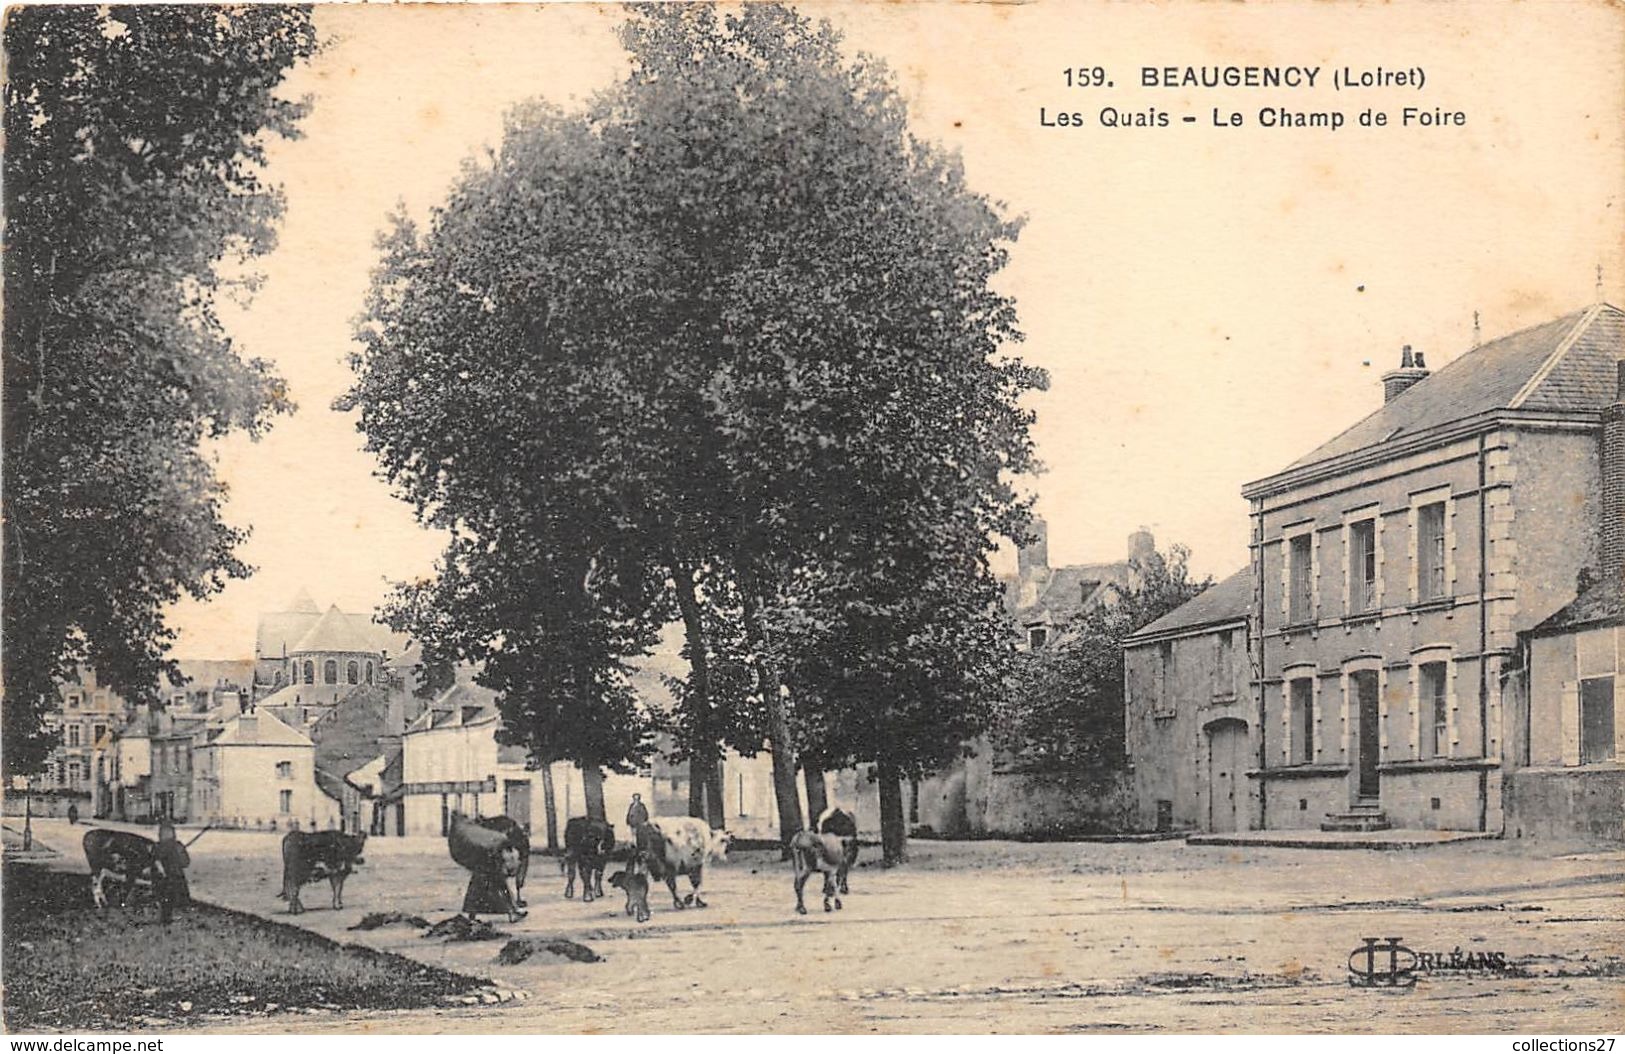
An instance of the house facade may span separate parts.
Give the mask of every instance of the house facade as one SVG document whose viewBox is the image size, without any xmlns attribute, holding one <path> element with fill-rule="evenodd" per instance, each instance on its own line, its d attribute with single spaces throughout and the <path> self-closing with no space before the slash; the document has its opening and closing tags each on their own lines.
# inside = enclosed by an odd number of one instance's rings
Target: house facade
<svg viewBox="0 0 1625 1054">
<path fill-rule="evenodd" d="M 229 717 L 194 750 L 193 795 L 197 821 L 229 827 L 256 827 L 322 829 L 338 827 L 340 820 L 339 804 L 318 790 L 315 773 L 315 747 L 310 738 L 269 714 L 250 710 Z"/>
<path fill-rule="evenodd" d="M 1501 831 L 1510 724 L 1501 689 L 1524 634 L 1571 601 L 1580 571 L 1595 564 L 1603 526 L 1600 440 L 1603 409 L 1615 400 L 1618 363 L 1625 352 L 1625 312 L 1601 304 L 1477 347 L 1433 374 L 1407 347 L 1399 368 L 1384 377 L 1385 401 L 1379 410 L 1286 469 L 1243 488 L 1252 510 L 1253 757 L 1257 827 L 1395 827 Z M 1530 700 L 1534 728 L 1553 701 L 1536 696 Z"/>
<path fill-rule="evenodd" d="M 1199 830 L 1225 832 L 1252 829 L 1258 809 L 1257 786 L 1246 774 L 1255 767 L 1257 720 L 1253 702 L 1249 631 L 1253 590 L 1251 569 L 1243 569 L 1132 635 L 1124 646 L 1125 704 L 1125 745 L 1132 789 L 1131 829 L 1146 831 Z"/>
</svg>

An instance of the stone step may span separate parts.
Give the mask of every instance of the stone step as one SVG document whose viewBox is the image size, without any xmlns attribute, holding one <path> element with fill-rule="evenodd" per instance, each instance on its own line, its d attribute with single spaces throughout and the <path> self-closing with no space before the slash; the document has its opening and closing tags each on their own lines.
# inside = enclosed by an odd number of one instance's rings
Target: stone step
<svg viewBox="0 0 1625 1054">
<path fill-rule="evenodd" d="M 1360 831 L 1364 832 L 1389 830 L 1392 826 L 1383 810 L 1366 807 L 1357 807 L 1347 812 L 1336 814 L 1327 814 L 1320 826 L 1321 831 Z"/>
</svg>

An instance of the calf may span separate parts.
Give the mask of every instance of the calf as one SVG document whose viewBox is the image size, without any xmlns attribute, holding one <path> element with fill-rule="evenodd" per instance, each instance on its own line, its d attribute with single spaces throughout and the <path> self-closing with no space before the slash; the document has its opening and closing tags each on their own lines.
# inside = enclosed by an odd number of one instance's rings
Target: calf
<svg viewBox="0 0 1625 1054">
<path fill-rule="evenodd" d="M 87 831 L 82 843 L 91 877 L 91 893 L 95 909 L 105 912 L 110 896 L 115 898 L 120 906 L 127 905 L 130 894 L 138 885 L 151 889 L 155 844 L 151 839 L 127 832 L 99 828 Z"/>
<path fill-rule="evenodd" d="M 707 906 L 701 896 L 704 866 L 708 860 L 724 861 L 733 837 L 725 830 L 712 830 L 705 820 L 689 817 L 660 818 L 640 826 L 636 833 L 636 850 L 647 864 L 651 877 L 667 884 L 675 908 L 681 909 L 691 905 L 702 908 Z M 687 874 L 693 890 L 681 900 L 676 891 L 676 876 Z"/>
<path fill-rule="evenodd" d="M 367 835 L 351 835 L 336 831 L 289 831 L 282 841 L 283 873 L 283 888 L 280 898 L 288 900 L 289 914 L 299 914 L 305 910 L 299 898 L 302 885 L 326 879 L 330 882 L 333 909 L 343 908 L 342 896 L 344 883 L 355 867 L 365 863 L 361 855 Z"/>
<path fill-rule="evenodd" d="M 597 897 L 603 897 L 603 875 L 606 859 L 615 848 L 614 827 L 607 822 L 586 817 L 572 817 L 567 822 L 564 833 L 565 851 L 561 864 L 568 871 L 564 896 L 573 899 L 576 876 L 579 869 L 582 883 L 583 901 L 589 903 Z"/>
<path fill-rule="evenodd" d="M 648 902 L 649 880 L 647 873 L 642 869 L 635 858 L 632 864 L 627 870 L 618 871 L 610 877 L 609 884 L 613 887 L 622 889 L 626 895 L 625 915 L 635 915 L 637 923 L 647 922 L 651 916 Z"/>
<path fill-rule="evenodd" d="M 815 825 L 816 833 L 836 835 L 843 841 L 843 865 L 836 875 L 839 891 L 843 896 L 849 894 L 848 873 L 855 864 L 859 850 L 855 817 L 837 807 L 830 807 L 820 814 Z"/>
<path fill-rule="evenodd" d="M 807 914 L 803 897 L 804 887 L 813 870 L 823 874 L 823 905 L 826 912 L 842 908 L 842 903 L 837 895 L 836 876 L 844 871 L 846 866 L 846 841 L 835 835 L 804 830 L 791 837 L 789 848 L 795 876 L 796 910 L 798 914 Z"/>
</svg>

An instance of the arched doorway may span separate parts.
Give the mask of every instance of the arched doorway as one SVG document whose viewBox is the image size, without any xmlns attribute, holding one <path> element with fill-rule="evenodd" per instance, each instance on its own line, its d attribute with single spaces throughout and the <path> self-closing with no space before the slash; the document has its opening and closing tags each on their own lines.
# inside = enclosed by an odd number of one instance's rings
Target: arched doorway
<svg viewBox="0 0 1625 1054">
<path fill-rule="evenodd" d="M 1241 829 L 1243 808 L 1246 798 L 1244 779 L 1248 758 L 1248 728 L 1246 722 L 1235 718 L 1224 718 L 1206 726 L 1208 773 L 1208 830 L 1212 832 L 1231 832 Z"/>
</svg>

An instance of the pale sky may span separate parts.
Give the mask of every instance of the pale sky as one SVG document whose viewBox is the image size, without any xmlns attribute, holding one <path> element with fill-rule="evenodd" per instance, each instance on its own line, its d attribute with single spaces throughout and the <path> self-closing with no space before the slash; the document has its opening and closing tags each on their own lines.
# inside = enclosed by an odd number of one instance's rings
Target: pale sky
<svg viewBox="0 0 1625 1054">
<path fill-rule="evenodd" d="M 897 74 L 917 133 L 962 152 L 970 183 L 1029 219 L 1000 287 L 1016 297 L 1027 338 L 1019 353 L 1051 371 L 1052 390 L 1032 399 L 1045 474 L 1028 482 L 1048 522 L 1052 563 L 1120 559 L 1136 526 L 1190 546 L 1197 571 L 1222 576 L 1246 562 L 1244 483 L 1276 471 L 1380 405 L 1380 377 L 1409 342 L 1436 368 L 1470 347 L 1475 309 L 1488 339 L 1594 302 L 1599 264 L 1608 301 L 1625 303 L 1625 247 L 1620 216 L 1625 161 L 1625 16 L 1601 3 L 1427 5 L 1039 3 L 802 4 L 846 31 L 848 48 L 881 55 Z M 614 6 L 317 7 L 327 50 L 292 79 L 288 93 L 315 97 L 301 141 L 273 144 L 269 175 L 284 184 L 288 205 L 278 249 L 260 263 L 268 282 L 252 306 L 224 317 L 244 354 L 275 359 L 301 408 L 257 443 L 234 439 L 219 450 L 230 522 L 254 530 L 241 554 L 259 570 L 206 605 L 183 603 L 174 613 L 180 657 L 250 656 L 255 619 L 307 587 L 319 603 L 369 611 L 392 581 L 427 574 L 441 545 L 377 479 L 351 419 L 328 408 L 349 381 L 350 330 L 376 257 L 371 241 L 398 200 L 420 219 L 445 196 L 463 159 L 497 143 L 506 107 L 537 95 L 566 106 L 624 73 Z M 1288 65 L 1323 68 L 1314 91 L 1142 89 L 1141 66 Z M 1465 127 L 1363 129 L 1353 119 L 1366 106 L 1398 114 L 1404 105 L 1466 112 Z M 1341 67 L 1425 70 L 1425 87 L 1333 91 L 1327 81 Z M 1350 123 L 1339 130 L 1258 128 L 1259 107 L 1344 111 Z M 1096 116 L 1102 106 L 1173 114 L 1169 128 L 1101 128 Z M 1063 69 L 1104 66 L 1113 88 L 1067 88 Z M 1041 127 L 1039 109 L 1083 113 L 1083 127 Z M 1246 128 L 1213 128 L 1213 107 L 1245 114 Z"/>
</svg>

